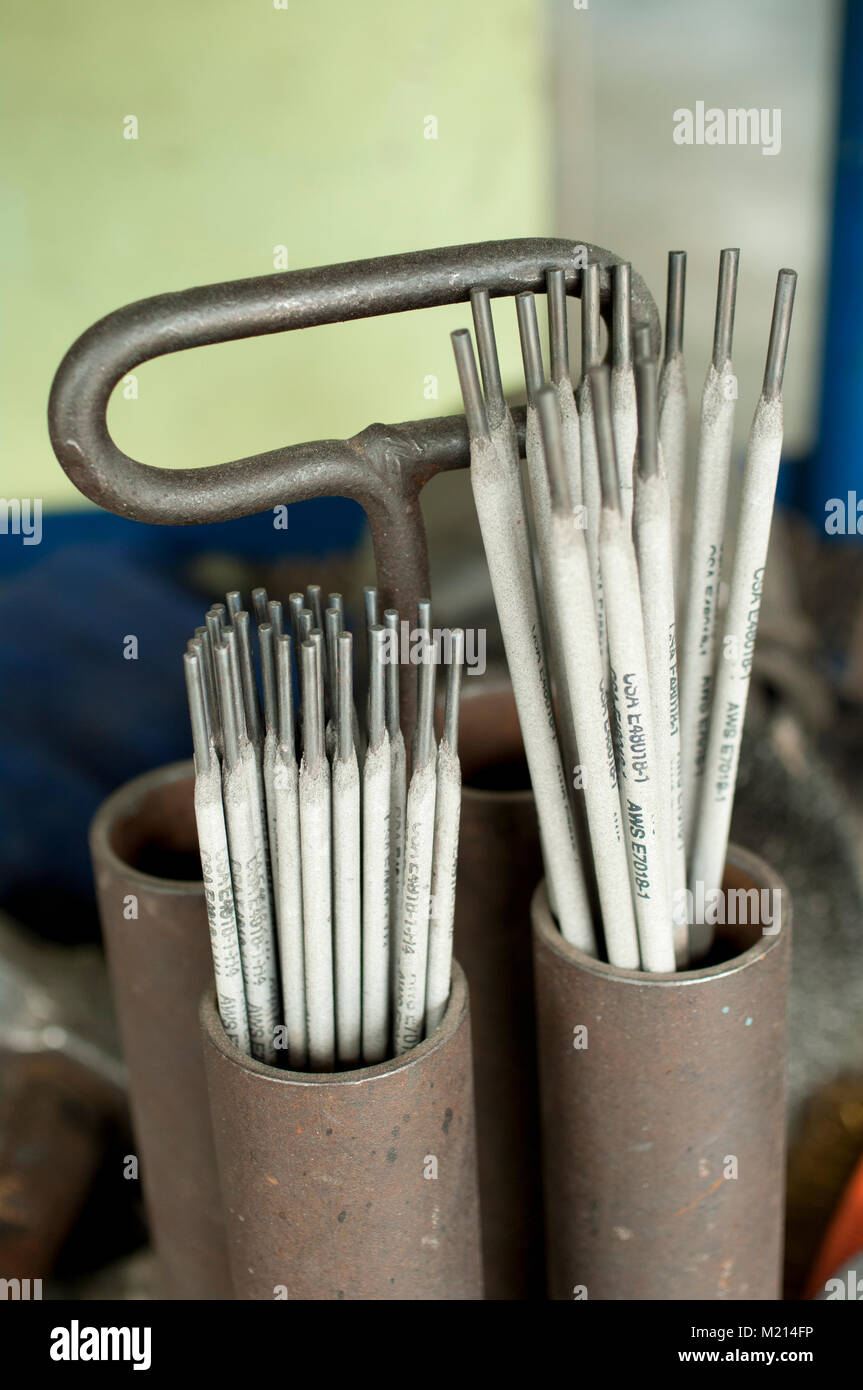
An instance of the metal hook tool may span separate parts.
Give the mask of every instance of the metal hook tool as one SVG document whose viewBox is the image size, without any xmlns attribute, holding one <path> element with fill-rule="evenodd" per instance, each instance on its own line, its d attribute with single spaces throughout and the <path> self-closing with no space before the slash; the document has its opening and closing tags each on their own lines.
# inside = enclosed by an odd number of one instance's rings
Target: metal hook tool
<svg viewBox="0 0 863 1390">
<path fill-rule="evenodd" d="M 382 605 L 410 613 L 429 590 L 427 545 L 419 504 L 420 489 L 438 472 L 469 465 L 468 436 L 462 415 L 392 425 L 372 424 L 351 439 L 304 442 L 225 463 L 190 469 L 167 469 L 139 462 L 118 449 L 107 428 L 106 411 L 111 392 L 126 374 L 147 361 L 176 351 L 314 326 L 466 301 L 473 289 L 484 288 L 494 297 L 545 291 L 547 270 L 564 269 L 567 294 L 580 296 L 584 258 L 599 265 L 601 312 L 611 322 L 611 267 L 622 259 L 598 246 L 570 240 L 538 238 L 469 244 L 251 278 L 158 295 L 118 309 L 93 325 L 72 345 L 57 371 L 49 402 L 49 430 L 54 451 L 64 470 L 84 495 L 108 510 L 139 521 L 161 524 L 207 523 L 239 517 L 312 497 L 335 495 L 354 499 L 365 509 L 371 529 Z M 632 320 L 649 325 L 655 351 L 661 339 L 657 308 L 642 278 L 632 273 Z M 516 423 L 523 441 L 524 411 L 516 411 Z"/>
</svg>

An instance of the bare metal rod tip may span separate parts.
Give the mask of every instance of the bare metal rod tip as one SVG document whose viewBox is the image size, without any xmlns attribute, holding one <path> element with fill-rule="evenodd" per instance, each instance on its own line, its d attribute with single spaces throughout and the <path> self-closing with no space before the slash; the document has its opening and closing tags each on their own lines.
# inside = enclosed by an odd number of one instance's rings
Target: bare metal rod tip
<svg viewBox="0 0 863 1390">
<path fill-rule="evenodd" d="M 469 329 L 462 328 L 454 331 L 451 335 L 453 349 L 469 433 L 472 439 L 489 438 L 489 426 Z"/>
<path fill-rule="evenodd" d="M 490 420 L 496 425 L 504 415 L 505 405 L 489 291 L 485 288 L 478 288 L 471 291 L 470 299 L 487 414 Z"/>
<path fill-rule="evenodd" d="M 782 268 L 778 274 L 774 302 L 768 350 L 762 392 L 766 398 L 776 398 L 781 394 L 798 274 L 792 269 Z"/>
<path fill-rule="evenodd" d="M 460 697 L 465 658 L 465 634 L 462 628 L 454 628 L 451 633 L 451 661 L 447 674 L 444 723 L 444 736 L 452 752 L 457 753 L 458 745 Z"/>
<path fill-rule="evenodd" d="M 714 369 L 718 372 L 722 371 L 731 356 L 739 265 L 739 248 L 728 248 L 721 251 L 717 297 L 712 360 Z"/>
<path fill-rule="evenodd" d="M 552 503 L 555 510 L 570 511 L 572 506 L 565 460 L 559 406 L 556 392 L 551 385 L 541 387 L 535 398 L 546 469 L 548 474 Z"/>
<path fill-rule="evenodd" d="M 606 365 L 590 367 L 588 373 L 591 392 L 603 504 L 617 511 L 621 511 L 621 498 L 612 420 L 610 389 L 610 371 Z"/>
<path fill-rule="evenodd" d="M 395 738 L 400 729 L 400 694 L 399 690 L 398 645 L 399 617 L 398 610 L 388 608 L 384 613 L 384 625 L 388 634 L 389 650 L 385 678 L 386 725 L 391 739 Z"/>
<path fill-rule="evenodd" d="M 379 624 L 369 627 L 369 727 L 368 732 L 370 748 L 379 747 L 386 728 L 385 705 L 385 638 L 386 628 Z"/>
<path fill-rule="evenodd" d="M 600 300 L 599 267 L 593 262 L 588 264 L 583 273 L 581 317 L 581 361 L 582 376 L 586 377 L 590 367 L 598 365 L 600 361 Z"/>
<path fill-rule="evenodd" d="M 625 369 L 631 366 L 632 359 L 631 344 L 631 266 L 627 263 L 619 263 L 612 266 L 612 363 L 615 368 Z"/>
<path fill-rule="evenodd" d="M 278 700 L 278 735 L 279 743 L 288 749 L 293 757 L 294 751 L 294 723 L 292 637 L 288 634 L 280 634 L 277 639 L 276 648 L 276 657 Z"/>
<path fill-rule="evenodd" d="M 270 600 L 267 605 L 268 619 L 272 626 L 277 636 L 281 636 L 284 631 L 284 623 L 283 606 L 280 600 Z"/>
<path fill-rule="evenodd" d="M 336 722 L 339 759 L 343 762 L 349 761 L 354 748 L 353 733 L 352 634 L 343 631 L 338 634 L 336 651 L 337 655 L 337 711 Z"/>
<path fill-rule="evenodd" d="M 516 295 L 516 308 L 527 392 L 530 404 L 535 404 L 535 398 L 544 381 L 544 371 L 543 367 L 535 297 L 532 292 L 526 291 Z"/>
<path fill-rule="evenodd" d="M 683 336 L 687 253 L 683 251 L 669 251 L 668 256 L 666 313 L 664 359 L 666 362 L 683 351 Z"/>
<path fill-rule="evenodd" d="M 256 621 L 259 625 L 269 621 L 269 605 L 267 591 L 265 587 L 256 587 L 251 594 L 253 609 Z"/>
<path fill-rule="evenodd" d="M 211 759 L 211 754 L 205 709 L 205 701 L 202 668 L 196 651 L 184 653 L 184 667 L 191 722 L 195 763 L 200 773 L 209 770 Z"/>
<path fill-rule="evenodd" d="M 569 360 L 567 318 L 567 300 L 565 271 L 561 268 L 551 268 L 546 271 L 546 288 L 549 323 L 550 380 L 556 384 L 569 379 Z"/>
<path fill-rule="evenodd" d="M 634 365 L 638 430 L 637 441 L 638 472 L 643 479 L 653 476 L 658 472 L 658 407 L 657 388 L 658 372 L 656 359 L 651 350 L 649 329 L 640 325 L 636 330 L 633 338 L 635 353 Z"/>
</svg>

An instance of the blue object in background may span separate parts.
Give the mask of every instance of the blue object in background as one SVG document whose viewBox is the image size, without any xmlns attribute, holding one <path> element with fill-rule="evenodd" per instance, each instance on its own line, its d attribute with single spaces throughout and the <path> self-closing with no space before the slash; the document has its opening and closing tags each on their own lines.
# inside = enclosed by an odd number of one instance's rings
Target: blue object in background
<svg viewBox="0 0 863 1390">
<path fill-rule="evenodd" d="M 804 508 L 815 527 L 824 534 L 825 506 L 831 498 L 847 499 L 848 493 L 858 492 L 863 501 L 863 295 L 863 3 L 859 0 L 846 0 L 841 58 L 841 87 L 820 416 L 817 450 L 806 473 Z M 847 534 L 856 534 L 856 515 L 847 519 Z"/>
<path fill-rule="evenodd" d="M 192 754 L 181 654 L 210 602 L 183 581 L 183 568 L 195 554 L 219 552 L 244 557 L 251 563 L 322 554 L 355 547 L 365 518 L 359 506 L 335 498 L 291 505 L 288 532 L 274 531 L 272 513 L 201 527 L 155 527 L 96 512 L 44 517 L 42 543 L 24 547 L 19 536 L 0 536 L 0 567 L 5 571 L 0 600 L 0 906 L 44 936 L 67 941 L 98 935 L 87 838 L 90 819 L 105 797 L 129 778 Z M 137 659 L 123 655 L 128 637 L 137 639 Z"/>
</svg>

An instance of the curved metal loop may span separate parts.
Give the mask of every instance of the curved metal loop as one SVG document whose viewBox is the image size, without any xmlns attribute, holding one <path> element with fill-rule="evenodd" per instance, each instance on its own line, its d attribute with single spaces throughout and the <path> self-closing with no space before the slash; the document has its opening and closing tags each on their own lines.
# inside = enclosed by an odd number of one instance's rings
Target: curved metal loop
<svg viewBox="0 0 863 1390">
<path fill-rule="evenodd" d="M 523 291 L 545 292 L 545 272 L 552 267 L 565 270 L 567 294 L 580 296 L 584 261 L 599 265 L 601 312 L 610 325 L 612 267 L 621 257 L 586 242 L 539 238 L 470 244 L 239 280 L 155 296 L 118 309 L 89 328 L 66 353 L 53 381 L 48 410 L 50 439 L 61 466 L 87 499 L 130 519 L 159 524 L 208 523 L 260 512 L 276 506 L 327 494 L 351 498 L 365 509 L 371 530 L 383 603 L 408 614 L 429 590 L 427 547 L 419 502 L 420 489 L 435 473 L 469 464 L 468 434 L 462 416 L 369 427 L 351 439 L 297 444 L 220 464 L 191 469 L 168 469 L 141 463 L 118 449 L 107 428 L 106 411 L 112 391 L 126 374 L 145 362 L 176 351 L 319 325 L 465 301 L 473 288 L 486 287 L 492 297 L 511 296 Z M 655 351 L 660 345 L 658 309 L 641 277 L 632 272 L 632 322 L 648 324 Z M 513 412 L 523 437 L 524 412 Z"/>
<path fill-rule="evenodd" d="M 155 296 L 118 309 L 89 328 L 68 351 L 55 376 L 49 403 L 49 432 L 59 463 L 82 493 L 110 511 L 159 525 L 218 521 L 312 496 L 332 494 L 352 497 L 366 507 L 392 480 L 392 470 L 413 476 L 417 489 L 438 470 L 467 464 L 466 436 L 455 418 L 391 427 L 388 447 L 378 436 L 377 465 L 370 470 L 364 460 L 363 438 L 294 445 L 232 462 L 192 469 L 165 469 L 137 462 L 118 448 L 107 431 L 106 411 L 111 392 L 126 374 L 146 361 L 181 350 L 311 326 L 465 301 L 474 287 L 486 287 L 496 298 L 528 290 L 544 293 L 547 268 L 564 268 L 568 294 L 580 295 L 583 255 L 599 264 L 602 311 L 608 320 L 611 293 L 610 267 L 621 258 L 591 244 L 555 239 L 523 239 L 458 246 L 247 279 Z M 632 274 L 633 320 L 648 323 L 658 348 L 659 320 L 656 305 L 640 277 Z"/>
</svg>

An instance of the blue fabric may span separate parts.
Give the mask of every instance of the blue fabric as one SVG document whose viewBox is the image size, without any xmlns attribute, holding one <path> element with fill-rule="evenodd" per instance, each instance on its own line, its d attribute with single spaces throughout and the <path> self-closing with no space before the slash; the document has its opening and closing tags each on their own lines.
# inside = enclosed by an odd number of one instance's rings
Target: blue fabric
<svg viewBox="0 0 863 1390">
<path fill-rule="evenodd" d="M 0 591 L 0 688 L 3 692 L 0 725 L 0 904 L 44 933 L 58 939 L 90 934 L 79 919 L 93 898 L 87 839 L 89 822 L 104 797 L 127 779 L 161 764 L 191 755 L 182 663 L 183 650 L 206 605 L 199 597 L 114 547 L 81 546 L 58 552 Z M 123 645 L 127 634 L 138 637 L 138 659 L 124 660 Z"/>
</svg>

